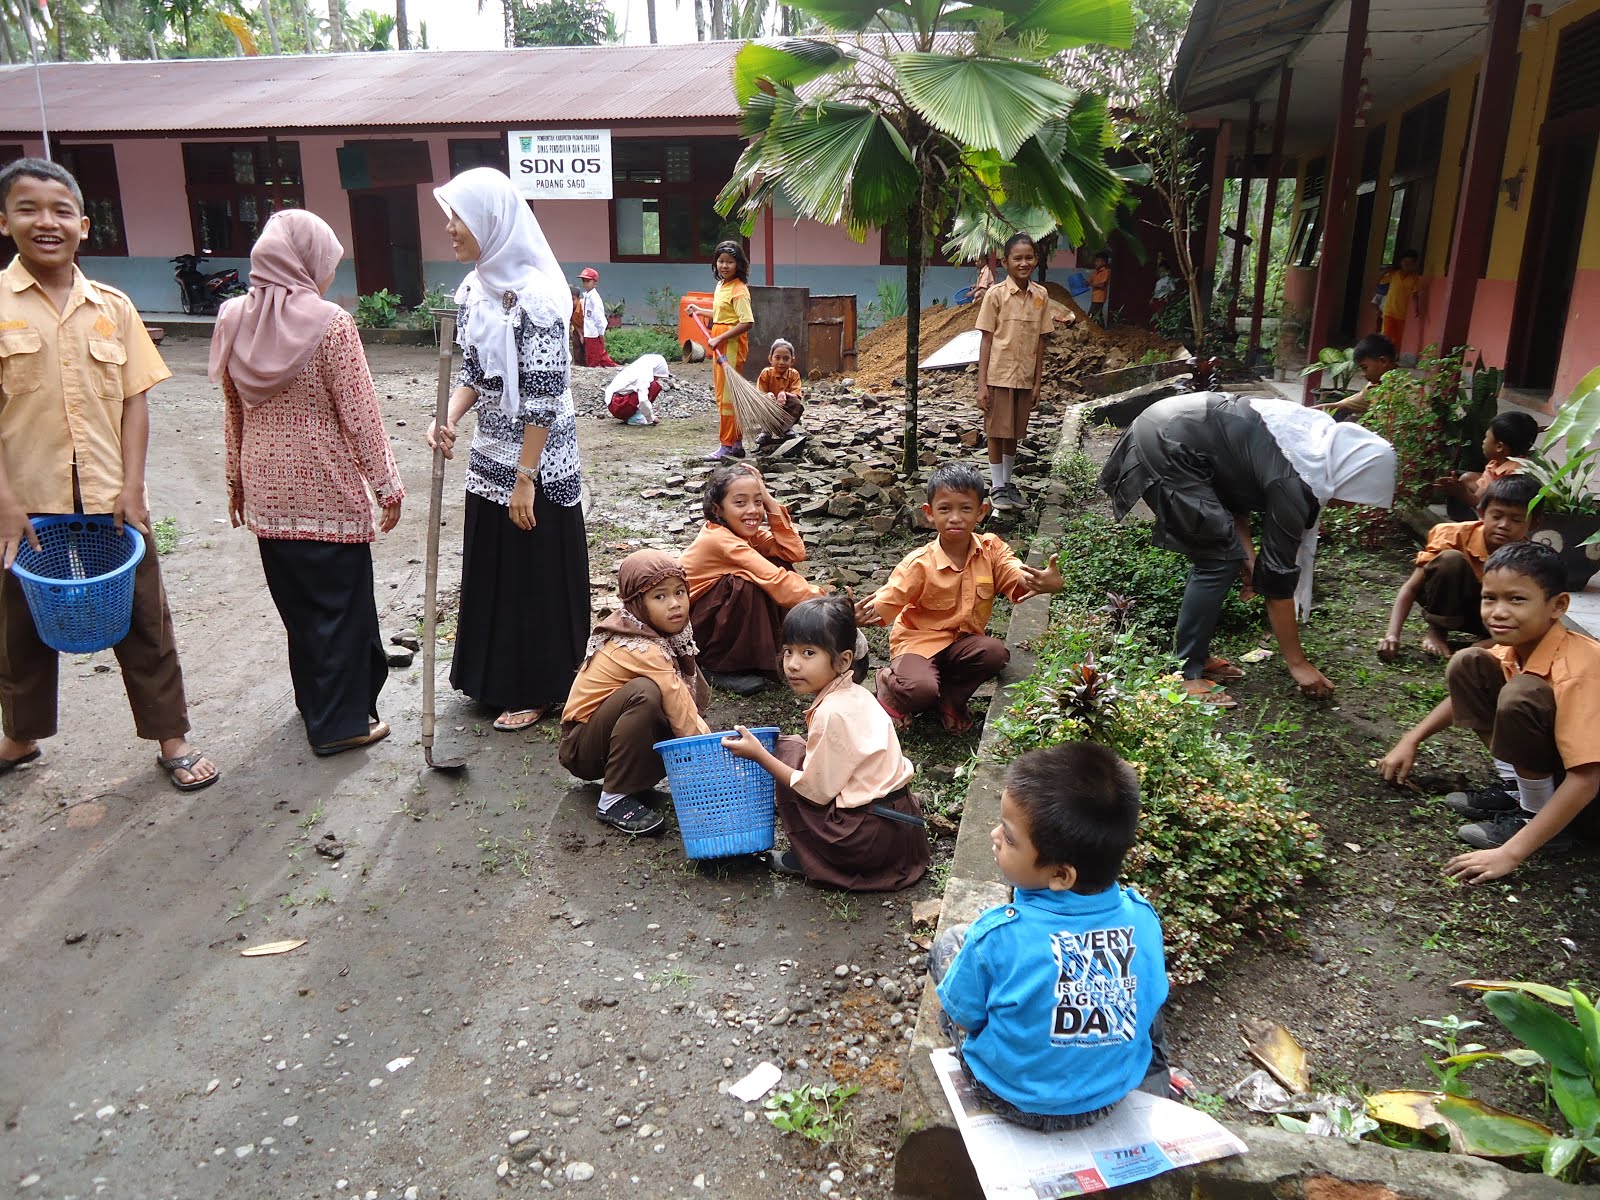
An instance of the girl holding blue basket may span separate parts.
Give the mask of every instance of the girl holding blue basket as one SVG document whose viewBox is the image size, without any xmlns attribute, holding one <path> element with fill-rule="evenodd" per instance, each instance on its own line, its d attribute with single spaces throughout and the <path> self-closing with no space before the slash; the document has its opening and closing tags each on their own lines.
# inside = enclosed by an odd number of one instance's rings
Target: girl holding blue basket
<svg viewBox="0 0 1600 1200">
<path fill-rule="evenodd" d="M 685 571 L 672 555 L 656 550 L 640 550 L 626 557 L 618 567 L 618 594 L 622 607 L 595 626 L 564 709 L 558 761 L 578 779 L 602 779 L 597 819 L 624 832 L 637 835 L 658 833 L 665 819 L 652 805 L 661 799 L 655 788 L 666 772 L 655 742 L 711 732 L 701 716 L 710 695 L 697 664 Z"/>
<path fill-rule="evenodd" d="M 877 700 L 855 678 L 856 662 L 865 655 L 849 597 L 831 596 L 806 600 L 789 611 L 783 623 L 781 669 L 793 692 L 816 697 L 806 715 L 807 737 L 783 736 L 769 753 L 744 725 L 722 743 L 732 754 L 759 764 L 774 776 L 777 813 L 789 838 L 790 850 L 770 856 L 773 869 L 848 890 L 887 891 L 910 887 L 925 874 L 931 856 L 920 806 L 908 786 L 916 768 L 903 755 L 892 721 Z"/>
</svg>

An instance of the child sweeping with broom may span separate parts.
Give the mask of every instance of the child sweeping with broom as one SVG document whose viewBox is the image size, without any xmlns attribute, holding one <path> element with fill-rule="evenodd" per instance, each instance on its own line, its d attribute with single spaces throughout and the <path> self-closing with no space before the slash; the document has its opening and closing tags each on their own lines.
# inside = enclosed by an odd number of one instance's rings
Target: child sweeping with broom
<svg viewBox="0 0 1600 1200">
<path fill-rule="evenodd" d="M 744 457 L 743 432 L 733 402 L 728 374 L 738 375 L 748 355 L 750 332 L 754 324 L 748 279 L 749 261 L 742 247 L 736 241 L 723 241 L 714 250 L 713 267 L 718 281 L 710 315 L 712 323 L 708 348 L 717 358 L 713 365 L 714 385 L 719 414 L 719 447 L 705 457 L 713 461 Z M 699 316 L 702 310 L 692 304 L 689 308 L 690 316 Z M 727 356 L 726 368 L 721 360 L 721 354 Z"/>
</svg>

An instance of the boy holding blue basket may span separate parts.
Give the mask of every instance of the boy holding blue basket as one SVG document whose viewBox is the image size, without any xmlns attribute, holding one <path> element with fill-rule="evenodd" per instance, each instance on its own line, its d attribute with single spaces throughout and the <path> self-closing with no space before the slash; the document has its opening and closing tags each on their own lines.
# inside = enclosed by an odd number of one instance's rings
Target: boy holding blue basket
<svg viewBox="0 0 1600 1200">
<path fill-rule="evenodd" d="M 5 569 L 0 591 L 0 776 L 40 757 L 38 742 L 57 731 L 57 653 L 40 639 L 20 584 L 10 569 L 23 545 L 41 549 L 29 515 L 111 514 L 119 533 L 130 524 L 144 539 L 145 553 L 135 572 L 130 633 L 114 646 L 139 737 L 160 742 L 158 765 L 180 791 L 199 790 L 217 781 L 217 768 L 186 739 L 189 727 L 182 674 L 150 526 L 144 479 L 148 438 L 147 390 L 171 376 L 130 300 L 120 291 L 89 281 L 75 264 L 76 250 L 89 228 L 78 183 L 64 168 L 45 160 L 24 157 L 0 170 L 0 232 L 15 241 L 19 254 L 0 274 L 0 566 Z"/>
</svg>

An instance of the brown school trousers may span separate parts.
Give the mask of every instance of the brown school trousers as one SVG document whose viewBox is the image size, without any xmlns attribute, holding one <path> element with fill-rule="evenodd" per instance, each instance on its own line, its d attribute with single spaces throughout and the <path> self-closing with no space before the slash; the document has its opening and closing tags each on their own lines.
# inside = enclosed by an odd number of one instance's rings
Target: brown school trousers
<svg viewBox="0 0 1600 1200">
<path fill-rule="evenodd" d="M 1514 766 L 1521 773 L 1537 776 L 1549 775 L 1563 766 L 1555 738 L 1556 697 L 1547 679 L 1522 672 L 1506 680 L 1500 661 L 1485 648 L 1470 647 L 1453 654 L 1447 668 L 1447 681 L 1452 702 L 1454 724 L 1488 736 L 1491 755 Z"/>
<path fill-rule="evenodd" d="M 127 636 L 114 647 L 139 738 L 158 741 L 185 735 L 190 730 L 183 681 L 169 608 L 160 576 L 157 551 L 151 534 L 142 534 L 146 552 L 135 572 L 131 628 Z M 39 638 L 20 583 L 9 570 L 0 584 L 0 716 L 6 736 L 23 742 L 52 737 L 57 731 L 58 654 Z"/>
<path fill-rule="evenodd" d="M 881 685 L 887 689 L 889 704 L 898 713 L 909 715 L 929 710 L 937 706 L 965 710 L 972 696 L 981 684 L 999 674 L 1009 662 L 1009 651 L 1000 639 L 982 634 L 969 634 L 960 637 L 931 658 L 909 653 L 893 658 Z"/>
<path fill-rule="evenodd" d="M 652 748 L 655 743 L 675 736 L 665 713 L 660 688 L 654 681 L 638 676 L 622 686 L 603 701 L 586 722 L 565 721 L 557 756 L 562 766 L 577 778 L 588 780 L 600 778 L 605 792 L 626 795 L 647 791 L 657 786 L 666 774 L 661 755 Z"/>
<path fill-rule="evenodd" d="M 1423 566 L 1423 582 L 1419 594 L 1420 607 L 1427 623 L 1441 630 L 1465 632 L 1480 637 L 1487 635 L 1481 619 L 1481 583 L 1466 555 L 1457 550 L 1445 550 Z"/>
</svg>

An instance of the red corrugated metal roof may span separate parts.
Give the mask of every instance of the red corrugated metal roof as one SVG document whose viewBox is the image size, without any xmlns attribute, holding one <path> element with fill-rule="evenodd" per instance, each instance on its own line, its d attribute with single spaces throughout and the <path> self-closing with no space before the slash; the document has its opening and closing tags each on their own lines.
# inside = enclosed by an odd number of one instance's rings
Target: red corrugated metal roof
<svg viewBox="0 0 1600 1200">
<path fill-rule="evenodd" d="M 731 84 L 731 61 L 744 42 L 482 51 L 416 51 L 94 63 L 52 63 L 41 66 L 50 129 L 67 134 L 418 126 L 597 124 L 648 119 L 733 118 L 739 115 Z M 0 67 L 0 133 L 24 134 L 38 129 L 33 67 Z"/>
</svg>

